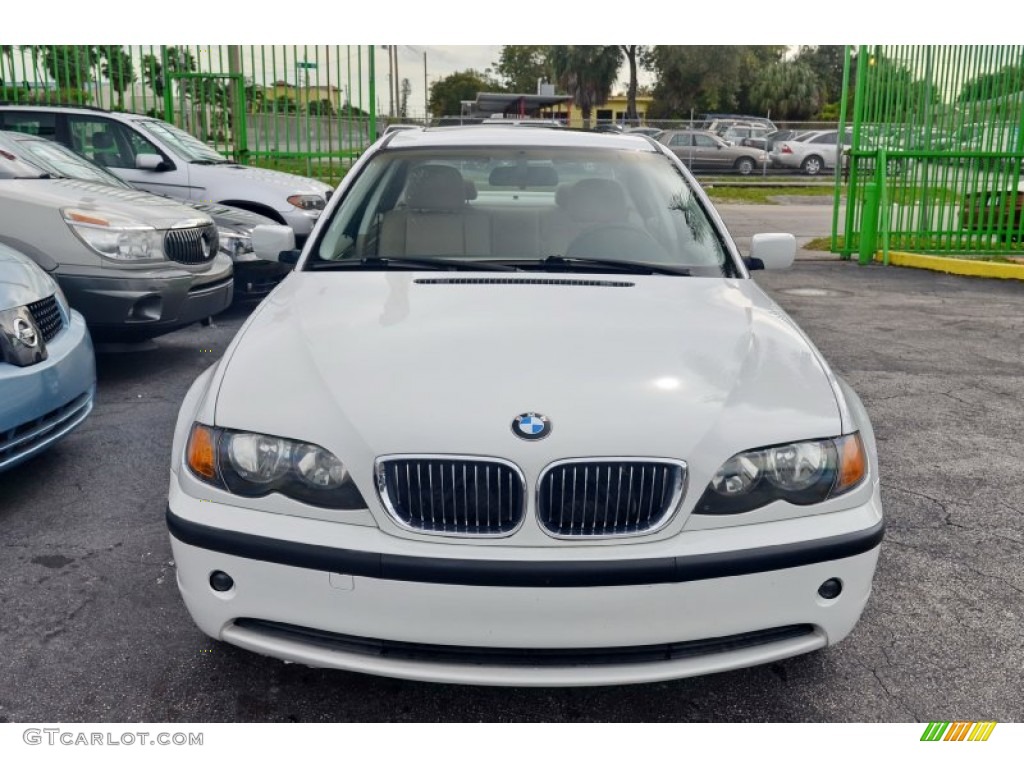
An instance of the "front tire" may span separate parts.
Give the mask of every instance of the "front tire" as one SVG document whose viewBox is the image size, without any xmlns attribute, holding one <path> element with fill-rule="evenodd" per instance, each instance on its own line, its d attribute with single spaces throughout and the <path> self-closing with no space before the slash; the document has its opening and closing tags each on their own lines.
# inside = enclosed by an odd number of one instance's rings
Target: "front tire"
<svg viewBox="0 0 1024 768">
<path fill-rule="evenodd" d="M 751 174 L 754 168 L 754 163 L 751 158 L 743 157 L 736 161 L 734 166 L 736 171 L 741 175 L 745 176 Z"/>
<path fill-rule="evenodd" d="M 804 173 L 810 176 L 816 176 L 824 169 L 824 162 L 820 157 L 812 155 L 804 160 L 801 166 Z"/>
</svg>

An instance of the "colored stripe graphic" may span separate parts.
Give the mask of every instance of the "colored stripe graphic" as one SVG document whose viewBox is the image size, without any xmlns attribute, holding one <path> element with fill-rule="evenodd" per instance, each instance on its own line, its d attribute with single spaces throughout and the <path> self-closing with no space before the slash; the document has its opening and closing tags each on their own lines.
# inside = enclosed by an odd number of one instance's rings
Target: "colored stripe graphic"
<svg viewBox="0 0 1024 768">
<path fill-rule="evenodd" d="M 920 741 L 987 741 L 997 723 L 993 721 L 970 722 L 966 721 L 943 722 L 939 721 L 929 723 L 921 737 Z"/>
</svg>

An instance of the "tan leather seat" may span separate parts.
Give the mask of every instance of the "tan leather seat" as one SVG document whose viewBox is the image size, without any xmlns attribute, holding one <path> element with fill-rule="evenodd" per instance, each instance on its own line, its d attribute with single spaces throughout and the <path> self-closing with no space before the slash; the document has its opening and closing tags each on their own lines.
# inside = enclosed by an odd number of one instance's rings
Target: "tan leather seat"
<svg viewBox="0 0 1024 768">
<path fill-rule="evenodd" d="M 385 213 L 382 219 L 379 255 L 384 257 L 393 256 L 490 256 L 491 233 L 488 218 L 474 211 L 466 205 L 466 197 L 475 196 L 475 187 L 466 184 L 458 170 L 450 166 L 440 165 L 424 165 L 411 170 L 402 201 L 394 210 Z"/>
</svg>

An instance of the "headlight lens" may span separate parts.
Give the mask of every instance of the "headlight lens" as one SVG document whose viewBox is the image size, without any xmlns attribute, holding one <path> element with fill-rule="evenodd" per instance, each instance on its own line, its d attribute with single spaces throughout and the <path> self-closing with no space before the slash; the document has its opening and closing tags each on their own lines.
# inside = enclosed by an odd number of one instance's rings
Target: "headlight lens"
<svg viewBox="0 0 1024 768">
<path fill-rule="evenodd" d="M 366 504 L 341 461 L 330 452 L 316 445 L 267 435 L 215 428 L 197 423 L 193 425 L 186 450 L 186 464 L 198 479 L 238 495 L 248 497 L 263 497 L 275 492 L 310 505 L 336 509 L 366 509 Z"/>
<path fill-rule="evenodd" d="M 88 246 L 102 256 L 117 261 L 150 261 L 163 259 L 162 236 L 155 228 L 126 216 L 110 212 L 74 209 L 62 209 L 63 219 L 76 235 Z"/>
<path fill-rule="evenodd" d="M 733 514 L 749 511 L 781 499 L 799 505 L 815 504 L 849 491 L 863 480 L 867 471 L 867 458 L 859 432 L 839 438 L 809 441 L 762 448 L 737 454 L 726 461 L 714 475 L 695 509 L 695 514 Z"/>
<path fill-rule="evenodd" d="M 255 260 L 254 250 L 250 234 L 239 232 L 227 231 L 219 227 L 219 246 L 220 250 L 232 258 L 233 261 L 243 261 L 250 257 Z"/>
<path fill-rule="evenodd" d="M 287 197 L 287 201 L 292 205 L 303 210 L 323 210 L 326 205 L 326 201 L 322 196 L 313 194 L 298 194 Z"/>
</svg>

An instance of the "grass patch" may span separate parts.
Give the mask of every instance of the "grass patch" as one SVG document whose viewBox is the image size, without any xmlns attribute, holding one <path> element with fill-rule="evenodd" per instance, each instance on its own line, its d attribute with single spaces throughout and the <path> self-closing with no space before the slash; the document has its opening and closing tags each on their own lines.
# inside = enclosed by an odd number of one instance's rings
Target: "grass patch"
<svg viewBox="0 0 1024 768">
<path fill-rule="evenodd" d="M 803 249 L 828 252 L 831 252 L 831 237 L 827 236 L 823 237 L 815 238 L 803 245 Z M 837 238 L 837 252 L 841 252 L 845 244 L 843 235 Z"/>
<path fill-rule="evenodd" d="M 821 188 L 809 187 L 751 186 L 737 187 L 732 186 L 706 187 L 705 191 L 714 202 L 745 202 L 755 204 L 765 204 L 772 205 L 779 204 L 775 197 L 782 196 L 820 197 L 825 196 L 830 197 L 834 195 L 834 189 L 830 186 L 822 186 Z"/>
</svg>

